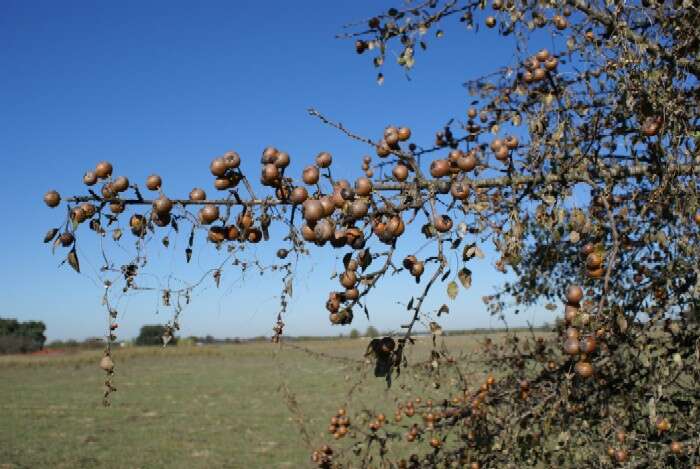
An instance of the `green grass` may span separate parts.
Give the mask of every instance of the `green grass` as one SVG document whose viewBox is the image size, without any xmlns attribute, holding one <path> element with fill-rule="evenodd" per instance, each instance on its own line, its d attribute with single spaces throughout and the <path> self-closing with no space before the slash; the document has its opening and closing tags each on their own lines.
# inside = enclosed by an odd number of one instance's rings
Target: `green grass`
<svg viewBox="0 0 700 469">
<path fill-rule="evenodd" d="M 389 390 L 385 382 L 372 375 L 372 365 L 364 362 L 362 356 L 368 339 L 347 339 L 334 341 L 312 341 L 294 344 L 306 350 L 261 343 L 200 347 L 144 348 L 122 349 L 115 352 L 117 393 L 110 408 L 101 406 L 102 372 L 97 368 L 101 352 L 82 352 L 61 356 L 0 356 L 0 468 L 56 468 L 105 467 L 116 468 L 307 467 L 312 446 L 330 440 L 325 432 L 329 418 L 340 405 L 348 405 L 351 410 L 372 409 L 390 411 L 394 401 L 411 397 L 416 391 L 429 398 L 431 391 L 414 383 L 414 371 L 406 370 Z M 472 350 L 481 336 L 446 337 L 455 354 Z M 410 350 L 410 362 L 417 362 L 428 357 L 428 337 Z M 338 358 L 319 358 L 316 352 Z M 402 389 L 402 384 L 411 385 L 410 392 Z"/>
</svg>

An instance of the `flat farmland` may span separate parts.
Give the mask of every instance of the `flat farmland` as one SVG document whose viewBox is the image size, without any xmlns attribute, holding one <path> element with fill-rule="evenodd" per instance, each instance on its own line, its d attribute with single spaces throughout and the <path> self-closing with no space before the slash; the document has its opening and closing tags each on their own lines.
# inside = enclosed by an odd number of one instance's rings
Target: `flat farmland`
<svg viewBox="0 0 700 469">
<path fill-rule="evenodd" d="M 115 351 L 117 391 L 109 408 L 101 406 L 102 371 L 97 367 L 101 351 L 86 351 L 56 356 L 3 356 L 0 361 L 0 468 L 76 468 L 113 467 L 117 468 L 308 467 L 311 449 L 331 439 L 325 431 L 330 417 L 340 405 L 350 410 L 363 409 L 391 412 L 396 401 L 413 397 L 417 393 L 430 398 L 432 392 L 425 380 L 417 380 L 415 368 L 407 368 L 388 388 L 385 379 L 374 377 L 374 365 L 362 357 L 370 339 L 338 339 L 291 342 L 282 346 L 260 342 L 204 346 L 180 346 L 165 348 L 123 348 Z M 443 340 L 455 358 L 471 355 L 485 335 L 446 336 Z M 429 359 L 430 337 L 421 337 L 408 351 L 408 363 L 417 364 Z M 485 370 L 474 364 L 461 369 L 469 379 L 480 380 Z"/>
</svg>

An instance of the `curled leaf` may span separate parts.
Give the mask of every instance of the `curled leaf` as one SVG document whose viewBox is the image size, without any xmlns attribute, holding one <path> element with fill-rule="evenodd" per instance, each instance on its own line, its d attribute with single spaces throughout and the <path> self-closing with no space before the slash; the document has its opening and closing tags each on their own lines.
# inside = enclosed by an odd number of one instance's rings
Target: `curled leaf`
<svg viewBox="0 0 700 469">
<path fill-rule="evenodd" d="M 44 243 L 47 243 L 54 239 L 58 232 L 58 228 L 53 228 L 48 231 L 45 236 L 43 240 Z"/>
<path fill-rule="evenodd" d="M 67 256 L 67 260 L 70 265 L 76 272 L 80 273 L 80 270 L 78 258 L 74 247 L 68 254 Z"/>
<path fill-rule="evenodd" d="M 465 289 L 469 289 L 471 287 L 472 281 L 472 273 L 468 268 L 464 267 L 458 273 L 458 278 L 460 282 Z"/>
</svg>

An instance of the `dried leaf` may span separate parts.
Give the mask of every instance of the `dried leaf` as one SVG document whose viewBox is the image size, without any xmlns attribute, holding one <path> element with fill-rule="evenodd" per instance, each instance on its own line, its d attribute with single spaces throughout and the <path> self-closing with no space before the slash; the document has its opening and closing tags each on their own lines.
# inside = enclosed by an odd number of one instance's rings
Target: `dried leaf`
<svg viewBox="0 0 700 469">
<path fill-rule="evenodd" d="M 453 300 L 457 297 L 458 291 L 458 286 L 456 282 L 452 281 L 448 284 L 447 289 L 447 294 L 450 299 Z"/>
<path fill-rule="evenodd" d="M 435 335 L 441 335 L 443 334 L 443 330 L 441 326 L 438 323 L 434 322 L 430 322 L 429 325 L 430 331 Z"/>
<path fill-rule="evenodd" d="M 439 309 L 437 313 L 437 315 L 438 317 L 442 315 L 443 314 L 449 314 L 449 307 L 445 304 L 443 304 Z"/>
<path fill-rule="evenodd" d="M 118 229 L 113 230 L 112 235 L 114 241 L 119 241 L 122 236 L 123 233 L 121 229 L 117 228 Z"/>
<path fill-rule="evenodd" d="M 80 270 L 79 263 L 75 248 L 74 248 L 68 253 L 67 258 L 67 260 L 70 265 L 76 272 L 80 273 Z"/>
<path fill-rule="evenodd" d="M 44 243 L 47 243 L 54 239 L 59 231 L 58 228 L 53 228 L 47 232 L 43 240 Z"/>
<path fill-rule="evenodd" d="M 472 274 L 470 270 L 468 268 L 464 267 L 458 273 L 458 278 L 460 282 L 465 289 L 469 289 L 471 287 L 472 281 Z"/>
</svg>

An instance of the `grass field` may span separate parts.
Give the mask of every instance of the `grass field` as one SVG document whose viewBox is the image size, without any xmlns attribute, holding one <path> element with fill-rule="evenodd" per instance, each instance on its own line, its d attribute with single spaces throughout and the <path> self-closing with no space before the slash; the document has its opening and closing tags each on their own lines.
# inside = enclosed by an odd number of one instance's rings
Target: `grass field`
<svg viewBox="0 0 700 469">
<path fill-rule="evenodd" d="M 401 385 L 413 384 L 412 392 L 417 392 L 409 369 L 388 389 L 384 381 L 373 376 L 373 367 L 362 359 L 367 339 L 297 342 L 295 348 L 264 343 L 251 343 L 219 346 L 121 349 L 115 353 L 117 392 L 109 409 L 101 406 L 102 373 L 97 366 L 101 352 L 82 352 L 60 356 L 0 356 L 0 468 L 44 468 L 114 467 L 118 468 L 309 467 L 310 444 L 317 445 L 329 438 L 325 431 L 329 417 L 341 405 L 357 408 L 389 410 L 394 400 L 412 397 Z M 484 336 L 469 335 L 445 338 L 454 354 L 470 352 Z M 409 361 L 414 362 L 428 358 L 429 338 L 423 338 L 409 351 Z M 326 354 L 337 358 L 320 357 L 315 354 Z M 423 389 L 423 395 L 429 397 L 431 391 Z"/>
</svg>

